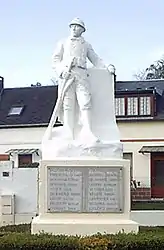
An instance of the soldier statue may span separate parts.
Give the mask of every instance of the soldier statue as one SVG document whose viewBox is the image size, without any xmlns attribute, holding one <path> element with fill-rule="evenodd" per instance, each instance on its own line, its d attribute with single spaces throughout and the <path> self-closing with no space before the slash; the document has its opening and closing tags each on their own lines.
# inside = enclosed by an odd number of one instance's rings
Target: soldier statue
<svg viewBox="0 0 164 250">
<path fill-rule="evenodd" d="M 58 43 L 52 57 L 53 65 L 53 71 L 57 78 L 58 88 L 58 97 L 48 126 L 42 140 L 43 154 L 48 159 L 53 157 L 62 156 L 76 157 L 79 155 L 107 155 L 120 155 L 122 152 L 122 146 L 120 146 L 120 137 L 115 117 L 114 96 L 114 89 L 115 69 L 113 65 L 107 66 L 95 52 L 91 45 L 86 41 L 82 35 L 86 30 L 84 22 L 78 18 L 74 18 L 69 25 L 71 35 Z M 62 126 L 53 128 L 57 118 L 64 125 Z M 87 58 L 94 67 L 93 69 L 87 67 Z"/>
<path fill-rule="evenodd" d="M 59 96 L 63 96 L 62 99 L 62 103 L 60 106 L 60 111 L 64 112 L 62 117 L 62 112 L 59 115 L 59 119 L 62 119 L 65 129 L 66 137 L 71 139 L 75 139 L 75 125 L 77 122 L 75 113 L 76 111 L 76 105 L 77 103 L 79 108 L 80 114 L 80 119 L 82 126 L 83 135 L 87 136 L 88 139 L 97 141 L 97 138 L 93 135 L 91 127 L 91 115 L 92 97 L 90 91 L 88 79 L 87 64 L 87 58 L 95 67 L 100 68 L 106 68 L 106 67 L 102 60 L 98 56 L 93 49 L 91 45 L 84 39 L 82 35 L 86 30 L 84 22 L 80 18 L 76 18 L 71 21 L 69 25 L 71 34 L 67 39 L 58 43 L 58 45 L 53 54 L 53 68 L 58 77 L 59 87 Z M 63 82 L 67 86 L 64 92 Z"/>
</svg>

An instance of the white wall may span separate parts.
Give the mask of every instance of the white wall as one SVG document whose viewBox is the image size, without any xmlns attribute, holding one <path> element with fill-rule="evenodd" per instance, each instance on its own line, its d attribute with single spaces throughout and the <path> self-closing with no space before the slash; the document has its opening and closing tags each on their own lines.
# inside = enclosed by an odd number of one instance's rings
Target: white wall
<svg viewBox="0 0 164 250">
<path fill-rule="evenodd" d="M 150 154 L 148 153 L 144 153 L 146 154 L 139 153 L 139 151 L 142 147 L 143 146 L 156 146 L 163 145 L 164 147 L 164 122 L 160 121 L 161 122 L 147 121 L 141 122 L 137 121 L 139 122 L 118 122 L 119 130 L 120 128 L 121 138 L 123 142 L 123 146 L 124 152 L 132 152 L 133 154 L 133 177 L 136 181 L 140 181 L 142 187 L 150 187 L 151 176 L 150 159 Z"/>
<path fill-rule="evenodd" d="M 131 220 L 138 222 L 140 226 L 164 226 L 164 210 L 152 211 L 154 210 L 148 210 L 146 211 L 131 211 L 131 217 L 130 215 Z"/>
<path fill-rule="evenodd" d="M 0 152 L 4 153 L 5 150 L 10 150 L 8 149 L 14 148 L 18 146 L 21 148 L 27 148 L 27 145 L 29 148 L 34 147 L 40 147 L 41 142 L 45 129 L 46 128 L 32 128 L 28 127 L 30 128 L 17 128 L 9 129 L 11 128 L 5 129 L 0 129 Z"/>
<path fill-rule="evenodd" d="M 46 128 L 32 128 L 28 127 L 30 128 L 19 128 L 9 129 L 11 128 L 5 129 L 0 129 L 0 154 L 4 154 L 7 151 L 11 149 L 30 149 L 32 148 L 41 149 L 41 142 L 45 129 Z M 12 154 L 11 160 L 15 161 L 14 162 L 14 167 L 18 167 L 18 158 L 17 154 Z M 38 162 L 41 158 L 41 153 L 38 157 L 37 153 L 33 154 L 33 162 Z"/>
<path fill-rule="evenodd" d="M 164 127 L 164 121 L 137 121 L 131 122 L 133 121 L 119 122 L 118 120 L 118 126 L 120 130 L 122 139 L 164 139 L 164 135 L 163 131 Z"/>
<path fill-rule="evenodd" d="M 38 173 L 38 169 L 36 168 L 19 168 L 21 169 L 16 168 L 12 168 L 12 166 L 11 162 L 6 162 L 3 166 L 1 161 L 0 163 L 0 194 L 3 195 L 10 195 L 14 194 L 15 196 L 15 213 L 28 213 L 28 212 L 32 213 L 36 213 L 37 198 L 37 191 L 38 187 L 37 185 Z M 9 172 L 9 177 L 3 177 L 3 172 L 5 171 Z"/>
<path fill-rule="evenodd" d="M 0 162 L 0 195 L 5 194 L 15 194 L 15 206 L 14 208 L 15 212 L 14 219 L 16 224 L 21 223 L 30 223 L 31 219 L 37 212 L 37 201 L 38 183 L 37 179 L 38 179 L 38 168 L 18 168 L 18 157 L 15 153 L 11 158 L 14 162 L 13 166 L 7 162 Z M 45 128 L 23 128 L 11 129 L 0 129 L 0 154 L 4 154 L 7 150 L 14 149 L 28 149 L 32 148 L 41 149 L 41 140 L 45 130 Z M 6 217 L 1 215 L 0 218 L 0 224 L 3 225 L 7 224 L 9 221 L 9 216 Z M 38 156 L 35 152 L 33 155 L 33 161 L 37 162 L 41 159 L 41 155 Z M 3 177 L 2 172 L 9 172 L 9 177 Z"/>
<path fill-rule="evenodd" d="M 37 198 L 38 188 L 38 168 L 13 168 L 14 164 L 12 164 L 12 161 L 8 161 L 2 162 L 1 160 L 0 165 L 0 197 L 3 195 L 15 195 L 13 211 L 13 216 L 8 215 L 10 216 L 3 215 L 0 211 L 0 225 L 4 225 L 9 223 L 9 217 L 11 222 L 11 216 L 13 219 L 13 223 L 12 221 L 11 224 L 23 222 L 23 223 L 31 221 L 32 217 L 36 215 L 38 206 Z M 4 172 L 9 172 L 9 176 L 4 178 L 3 173 Z M 2 204 L 0 202 L 0 208 Z M 2 203 L 2 198 L 1 201 Z"/>
</svg>

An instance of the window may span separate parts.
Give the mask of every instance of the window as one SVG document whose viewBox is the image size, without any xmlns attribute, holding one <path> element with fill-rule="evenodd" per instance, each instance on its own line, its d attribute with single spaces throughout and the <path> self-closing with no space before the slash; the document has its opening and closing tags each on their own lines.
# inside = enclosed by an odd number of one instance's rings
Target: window
<svg viewBox="0 0 164 250">
<path fill-rule="evenodd" d="M 130 116 L 138 115 L 138 97 L 128 97 L 127 100 L 127 115 L 132 115 Z"/>
<path fill-rule="evenodd" d="M 125 115 L 125 98 L 123 97 L 121 98 L 115 98 L 115 108 L 116 116 L 120 116 Z"/>
<path fill-rule="evenodd" d="M 144 97 L 140 97 L 140 106 L 139 104 L 140 110 L 140 115 L 151 115 L 151 98 L 148 96 L 142 96 Z"/>
<path fill-rule="evenodd" d="M 18 167 L 25 167 L 30 164 L 32 164 L 32 154 L 21 154 L 19 155 L 18 156 Z"/>
<path fill-rule="evenodd" d="M 131 117 L 136 116 L 151 116 L 152 114 L 152 97 L 150 96 L 145 96 L 141 95 L 143 96 L 135 96 L 117 97 L 115 99 L 115 115 L 119 117 L 120 116 L 126 116 Z"/>
<path fill-rule="evenodd" d="M 16 106 L 18 107 L 14 106 L 16 107 L 12 107 L 9 112 L 8 115 L 20 115 L 23 109 L 23 106 Z"/>
</svg>

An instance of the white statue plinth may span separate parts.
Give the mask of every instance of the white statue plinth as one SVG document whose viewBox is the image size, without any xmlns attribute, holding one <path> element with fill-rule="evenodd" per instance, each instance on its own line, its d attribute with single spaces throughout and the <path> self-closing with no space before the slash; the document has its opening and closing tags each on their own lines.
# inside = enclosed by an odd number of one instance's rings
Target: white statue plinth
<svg viewBox="0 0 164 250">
<path fill-rule="evenodd" d="M 36 234 L 43 231 L 47 233 L 70 235 L 90 235 L 98 233 L 116 233 L 120 231 L 129 232 L 138 232 L 138 224 L 130 220 L 130 169 L 128 160 L 94 159 L 73 159 L 63 158 L 61 161 L 60 159 L 53 161 L 42 161 L 40 168 L 39 199 L 39 216 L 34 218 L 32 222 L 32 233 Z"/>
</svg>

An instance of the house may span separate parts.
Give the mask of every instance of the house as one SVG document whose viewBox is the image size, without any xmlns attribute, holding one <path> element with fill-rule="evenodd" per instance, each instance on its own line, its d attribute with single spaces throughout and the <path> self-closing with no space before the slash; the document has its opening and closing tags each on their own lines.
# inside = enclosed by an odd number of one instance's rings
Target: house
<svg viewBox="0 0 164 250">
<path fill-rule="evenodd" d="M 38 85 L 25 88 L 4 88 L 4 81 L 3 77 L 0 77 L 0 194 L 1 198 L 0 213 L 0 225 L 12 224 L 31 221 L 31 218 L 36 215 L 37 211 L 38 173 L 38 163 L 41 158 L 41 141 L 45 130 L 54 107 L 54 104 L 57 98 L 57 88 L 54 86 L 48 86 L 42 87 Z M 56 126 L 61 125 L 56 122 Z"/>
<path fill-rule="evenodd" d="M 123 143 L 124 153 L 124 157 L 131 160 L 131 178 L 136 186 L 132 192 L 132 198 L 136 200 L 142 200 L 164 198 L 164 125 L 164 80 L 147 80 L 145 81 L 119 81 L 115 82 L 115 105 L 117 121 L 121 134 L 121 139 Z"/>
<path fill-rule="evenodd" d="M 11 209 L 6 211 L 6 205 L 0 211 L 0 220 L 2 225 L 24 222 L 29 222 L 33 216 L 37 213 L 38 171 L 38 163 L 42 157 L 41 146 L 41 141 L 55 105 L 57 98 L 57 86 L 41 86 L 39 83 L 34 86 L 18 88 L 4 88 L 4 79 L 0 76 L 0 193 L 1 197 L 8 196 L 10 200 L 6 200 L 7 204 L 12 204 Z M 124 150 L 124 158 L 130 159 L 131 165 L 131 179 L 133 184 L 132 195 L 133 200 L 147 200 L 164 198 L 164 164 L 164 93 L 164 80 L 152 80 L 150 81 L 115 81 L 115 105 L 117 122 L 119 127 Z M 56 122 L 55 126 L 61 126 L 60 122 Z M 1 200 L 1 208 L 3 202 Z"/>
<path fill-rule="evenodd" d="M 35 162 L 35 158 L 39 154 L 41 154 L 40 149 L 41 140 L 46 127 L 47 126 L 57 98 L 57 87 L 53 86 L 46 86 L 42 87 L 39 85 L 29 87 L 17 88 L 4 88 L 4 80 L 1 76 L 0 81 L 0 146 L 0 153 L 2 154 L 6 153 L 16 157 L 16 167 L 19 165 Z M 56 127 L 61 124 L 56 123 Z"/>
</svg>

